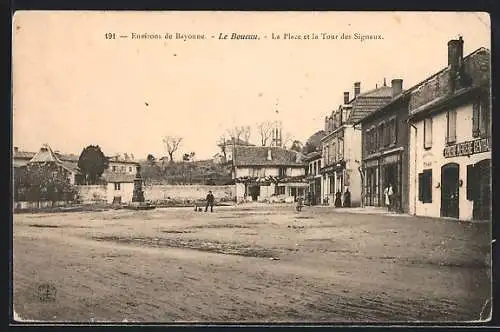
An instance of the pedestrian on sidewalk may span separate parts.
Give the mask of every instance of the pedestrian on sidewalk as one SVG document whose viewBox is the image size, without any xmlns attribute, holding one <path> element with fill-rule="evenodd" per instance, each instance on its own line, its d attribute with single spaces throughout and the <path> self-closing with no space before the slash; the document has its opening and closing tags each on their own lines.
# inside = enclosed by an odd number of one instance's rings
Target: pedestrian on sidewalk
<svg viewBox="0 0 500 332">
<path fill-rule="evenodd" d="M 335 195 L 335 199 L 334 206 L 337 207 L 337 208 L 342 206 L 342 204 L 341 200 L 342 194 L 340 190 L 339 189 Z"/>
<path fill-rule="evenodd" d="M 212 213 L 213 212 L 214 198 L 214 194 L 213 196 L 212 191 L 209 191 L 206 197 L 206 203 L 205 212 L 209 211 L 208 210 L 209 205 Z"/>
<path fill-rule="evenodd" d="M 351 205 L 351 196 L 350 192 L 348 188 L 346 188 L 346 190 L 344 194 L 344 202 L 343 206 L 346 207 L 350 207 Z"/>
<path fill-rule="evenodd" d="M 391 211 L 391 201 L 393 198 L 393 194 L 394 194 L 393 190 L 392 185 L 390 182 L 387 187 L 386 187 L 384 191 L 385 203 L 387 207 L 388 211 Z"/>
<path fill-rule="evenodd" d="M 302 196 L 299 196 L 297 199 L 296 211 L 297 210 L 299 213 L 302 209 L 303 205 L 303 200 Z"/>
</svg>

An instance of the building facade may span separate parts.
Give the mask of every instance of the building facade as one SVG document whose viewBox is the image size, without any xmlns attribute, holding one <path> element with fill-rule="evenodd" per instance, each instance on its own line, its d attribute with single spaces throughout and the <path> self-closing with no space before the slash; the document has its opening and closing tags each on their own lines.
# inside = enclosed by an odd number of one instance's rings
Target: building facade
<svg viewBox="0 0 500 332">
<path fill-rule="evenodd" d="M 448 66 L 444 69 L 422 82 L 411 94 L 409 104 L 410 136 L 410 178 L 415 182 L 410 188 L 410 195 L 413 199 L 410 212 L 417 215 L 436 217 L 448 217 L 463 220 L 487 220 L 491 218 L 491 156 L 490 51 L 482 47 L 463 58 L 463 39 L 448 42 Z"/>
<path fill-rule="evenodd" d="M 408 178 L 409 174 L 408 165 L 408 108 L 409 94 L 403 94 L 403 80 L 394 78 L 391 83 L 393 101 L 371 113 L 358 122 L 357 126 L 362 130 L 362 161 L 363 179 L 362 193 L 364 206 L 385 206 L 384 189 L 391 183 L 394 193 L 392 205 L 393 210 L 407 213 L 409 209 L 408 197 L 409 184 Z"/>
<path fill-rule="evenodd" d="M 307 180 L 305 178 L 305 169 L 301 154 L 279 147 L 238 146 L 234 148 L 233 161 L 232 177 L 236 184 L 236 198 L 237 202 L 246 201 L 269 201 L 273 197 L 286 199 L 286 201 L 293 201 L 299 196 L 304 196 L 308 186 Z"/>
<path fill-rule="evenodd" d="M 305 155 L 304 159 L 306 166 L 306 174 L 309 185 L 307 196 L 307 200 L 308 204 L 313 205 L 319 205 L 327 202 L 322 200 L 324 196 L 322 192 L 322 177 L 320 171 L 321 170 L 322 156 L 320 152 L 315 151 Z"/>
<path fill-rule="evenodd" d="M 340 192 L 343 198 L 347 189 L 351 192 L 351 207 L 361 206 L 362 175 L 361 170 L 361 131 L 354 126 L 359 120 L 390 101 L 392 97 L 392 89 L 386 86 L 385 81 L 383 86 L 361 93 L 361 83 L 357 81 L 354 85 L 354 98 L 349 101 L 349 92 L 344 92 L 344 102 L 325 119 L 325 128 L 326 136 L 321 140 L 322 146 L 323 165 L 321 170 L 322 178 L 322 195 L 324 201 L 328 201 L 330 205 L 334 204 L 336 192 Z"/>
</svg>

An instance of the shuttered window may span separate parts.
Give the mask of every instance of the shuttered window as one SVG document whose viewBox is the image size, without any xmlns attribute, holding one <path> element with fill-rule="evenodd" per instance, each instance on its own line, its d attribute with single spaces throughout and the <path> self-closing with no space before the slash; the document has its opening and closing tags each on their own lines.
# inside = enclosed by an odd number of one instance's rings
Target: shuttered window
<svg viewBox="0 0 500 332">
<path fill-rule="evenodd" d="M 478 183 L 475 172 L 475 168 L 474 165 L 467 165 L 467 181 L 466 188 L 467 188 L 466 192 L 466 196 L 467 200 L 473 201 L 476 196 L 477 192 L 477 183 Z"/>
<path fill-rule="evenodd" d="M 424 148 L 426 148 L 427 149 L 432 147 L 432 118 L 426 118 L 424 121 Z"/>
<path fill-rule="evenodd" d="M 447 112 L 447 128 L 446 143 L 452 143 L 456 142 L 456 110 L 451 110 Z"/>
<path fill-rule="evenodd" d="M 385 127 L 384 123 L 380 123 L 378 127 L 378 134 L 377 149 L 380 149 L 386 146 L 386 142 Z"/>
<path fill-rule="evenodd" d="M 418 195 L 419 193 L 419 201 L 423 202 L 424 203 L 432 203 L 432 170 L 428 169 L 430 170 L 425 170 L 421 173 L 418 174 L 419 190 Z"/>
<path fill-rule="evenodd" d="M 477 100 L 473 105 L 472 127 L 473 131 L 473 137 L 477 137 L 481 136 L 484 137 L 489 136 L 490 119 L 489 104 L 487 101 L 483 101 Z"/>
</svg>

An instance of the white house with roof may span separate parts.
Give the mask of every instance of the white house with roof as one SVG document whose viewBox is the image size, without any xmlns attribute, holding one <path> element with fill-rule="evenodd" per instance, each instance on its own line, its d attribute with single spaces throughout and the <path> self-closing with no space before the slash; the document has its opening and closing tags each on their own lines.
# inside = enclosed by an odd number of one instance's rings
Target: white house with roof
<svg viewBox="0 0 500 332">
<path fill-rule="evenodd" d="M 297 197 L 304 196 L 309 184 L 305 178 L 305 169 L 301 154 L 281 147 L 243 146 L 236 146 L 233 151 L 233 162 L 232 177 L 236 183 L 236 197 L 237 201 L 269 201 L 273 197 L 279 197 L 291 202 Z"/>
<path fill-rule="evenodd" d="M 480 48 L 463 58 L 463 39 L 459 38 L 448 42 L 448 66 L 423 81 L 413 88 L 409 103 L 410 145 L 410 179 L 413 183 L 410 187 L 410 213 L 421 216 L 453 218 L 463 220 L 491 220 L 491 190 L 492 186 L 491 169 L 491 130 L 490 63 L 491 55 L 488 49 Z"/>
</svg>

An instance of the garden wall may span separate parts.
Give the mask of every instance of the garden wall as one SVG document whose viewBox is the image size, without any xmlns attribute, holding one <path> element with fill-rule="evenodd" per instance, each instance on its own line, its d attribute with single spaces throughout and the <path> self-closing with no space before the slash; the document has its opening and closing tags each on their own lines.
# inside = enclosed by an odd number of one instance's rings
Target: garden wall
<svg viewBox="0 0 500 332">
<path fill-rule="evenodd" d="M 170 199 L 189 200 L 203 200 L 211 189 L 216 201 L 232 201 L 235 196 L 235 186 L 233 185 L 218 186 L 200 185 L 152 185 L 143 187 L 145 199 L 153 201 Z"/>
<path fill-rule="evenodd" d="M 87 204 L 92 203 L 102 203 L 106 202 L 107 198 L 107 185 L 79 185 L 77 186 L 81 203 Z"/>
</svg>

